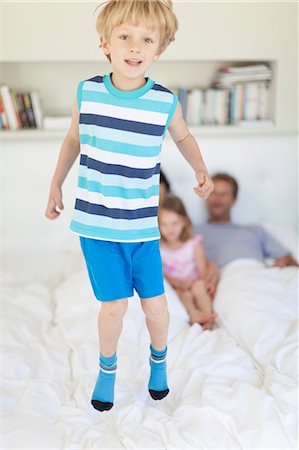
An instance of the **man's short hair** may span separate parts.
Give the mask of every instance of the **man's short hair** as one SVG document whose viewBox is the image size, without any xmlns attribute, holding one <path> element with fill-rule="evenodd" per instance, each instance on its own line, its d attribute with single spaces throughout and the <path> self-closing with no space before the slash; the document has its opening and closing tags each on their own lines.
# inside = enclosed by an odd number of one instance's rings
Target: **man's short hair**
<svg viewBox="0 0 299 450">
<path fill-rule="evenodd" d="M 233 191 L 233 196 L 235 200 L 237 197 L 238 192 L 239 188 L 238 184 L 235 178 L 232 176 L 226 173 L 218 172 L 211 177 L 213 181 L 219 180 L 224 181 L 226 181 L 231 184 Z"/>
</svg>

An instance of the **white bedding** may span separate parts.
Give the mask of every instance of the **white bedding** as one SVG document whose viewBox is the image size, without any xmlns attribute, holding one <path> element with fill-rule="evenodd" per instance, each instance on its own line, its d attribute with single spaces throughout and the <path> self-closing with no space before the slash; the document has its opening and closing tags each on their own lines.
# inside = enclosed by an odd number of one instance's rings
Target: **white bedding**
<svg viewBox="0 0 299 450">
<path fill-rule="evenodd" d="M 203 331 L 199 324 L 188 325 L 186 313 L 169 284 L 165 281 L 170 313 L 170 324 L 168 346 L 168 378 L 170 393 L 165 399 L 155 402 L 147 392 L 149 336 L 137 293 L 130 299 L 118 347 L 118 368 L 115 389 L 115 405 L 110 411 L 101 413 L 91 406 L 90 398 L 98 372 L 98 352 L 97 319 L 100 304 L 93 295 L 82 256 L 49 253 L 11 254 L 5 257 L 3 316 L 3 437 L 3 448 L 8 449 L 126 449 L 200 449 L 284 449 L 297 448 L 296 421 L 297 416 L 296 379 L 296 324 L 298 313 L 296 305 L 297 268 L 269 269 L 252 260 L 238 260 L 223 268 L 215 302 L 215 309 L 219 316 L 216 329 Z"/>
</svg>

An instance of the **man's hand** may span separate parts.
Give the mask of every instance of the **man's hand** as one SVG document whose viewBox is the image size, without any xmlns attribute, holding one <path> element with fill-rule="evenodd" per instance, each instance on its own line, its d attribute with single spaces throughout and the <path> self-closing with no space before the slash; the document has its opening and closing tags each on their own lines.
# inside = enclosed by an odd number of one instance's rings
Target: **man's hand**
<svg viewBox="0 0 299 450">
<path fill-rule="evenodd" d="M 214 184 L 207 171 L 203 169 L 198 169 L 195 173 L 196 178 L 198 182 L 198 186 L 193 188 L 195 193 L 199 196 L 205 199 L 207 199 L 212 191 L 214 190 Z"/>
<path fill-rule="evenodd" d="M 207 260 L 206 270 L 205 281 L 205 286 L 207 291 L 212 299 L 214 298 L 216 290 L 216 287 L 219 281 L 220 275 L 220 270 L 218 266 L 214 263 L 211 261 Z"/>
<path fill-rule="evenodd" d="M 294 266 L 299 267 L 298 263 L 289 255 L 286 255 L 276 260 L 273 264 L 273 266 L 278 267 Z"/>
</svg>

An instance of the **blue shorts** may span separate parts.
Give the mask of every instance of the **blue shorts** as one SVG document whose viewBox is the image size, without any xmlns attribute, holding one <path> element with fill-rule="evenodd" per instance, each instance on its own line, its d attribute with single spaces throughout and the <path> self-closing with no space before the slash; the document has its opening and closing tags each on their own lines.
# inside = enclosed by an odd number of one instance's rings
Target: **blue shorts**
<svg viewBox="0 0 299 450">
<path fill-rule="evenodd" d="M 133 291 L 134 287 L 140 298 L 148 298 L 160 295 L 164 293 L 164 278 L 163 273 L 159 239 L 141 242 L 118 242 L 95 239 L 79 236 L 81 246 L 85 260 L 90 280 L 96 299 L 103 302 L 131 297 L 134 295 Z"/>
</svg>

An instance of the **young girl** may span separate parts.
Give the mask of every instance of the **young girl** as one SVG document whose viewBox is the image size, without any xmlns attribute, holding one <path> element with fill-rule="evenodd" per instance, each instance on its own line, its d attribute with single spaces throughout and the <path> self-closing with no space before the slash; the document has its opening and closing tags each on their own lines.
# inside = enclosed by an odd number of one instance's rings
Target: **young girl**
<svg viewBox="0 0 299 450">
<path fill-rule="evenodd" d="M 212 310 L 212 301 L 205 287 L 206 263 L 202 242 L 202 238 L 200 234 L 193 235 L 192 230 L 192 225 L 182 201 L 176 196 L 169 196 L 164 199 L 159 208 L 159 213 L 158 217 L 161 236 L 160 249 L 162 260 L 165 279 L 169 282 L 176 291 L 180 299 L 185 306 L 190 317 L 190 324 L 197 322 L 203 324 L 203 329 L 211 329 L 214 321 L 217 315 Z"/>
</svg>

